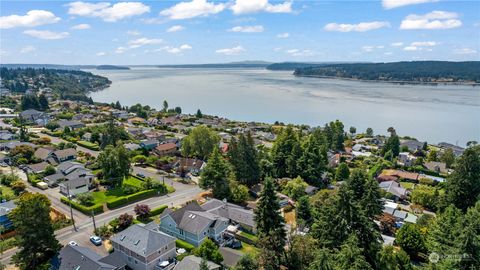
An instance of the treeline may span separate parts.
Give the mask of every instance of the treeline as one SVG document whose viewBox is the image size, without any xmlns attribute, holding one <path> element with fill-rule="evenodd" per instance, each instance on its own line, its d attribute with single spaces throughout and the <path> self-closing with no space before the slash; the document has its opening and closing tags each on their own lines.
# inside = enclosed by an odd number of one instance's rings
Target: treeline
<svg viewBox="0 0 480 270">
<path fill-rule="evenodd" d="M 294 75 L 299 76 L 339 77 L 344 78 L 366 80 L 395 81 L 416 82 L 443 82 L 445 81 L 458 82 L 472 81 L 480 84 L 480 61 L 459 62 L 437 61 L 413 61 L 411 62 L 375 63 L 332 64 L 318 66 L 300 67 L 294 70 Z"/>
<path fill-rule="evenodd" d="M 45 95 L 42 94 L 38 96 L 34 95 L 23 95 L 21 99 L 21 105 L 20 103 L 21 110 L 36 109 L 34 110 L 44 111 L 48 109 L 49 107 L 48 101 Z"/>
<path fill-rule="evenodd" d="M 13 92 L 23 93 L 29 89 L 37 90 L 41 88 L 51 88 L 54 93 L 58 94 L 60 98 L 74 100 L 89 101 L 89 99 L 86 95 L 87 92 L 105 88 L 109 86 L 111 82 L 107 78 L 90 73 L 78 70 L 47 69 L 43 68 L 38 69 L 32 68 L 22 68 L 10 69 L 4 67 L 0 69 L 0 76 L 2 79 L 3 86 Z"/>
</svg>

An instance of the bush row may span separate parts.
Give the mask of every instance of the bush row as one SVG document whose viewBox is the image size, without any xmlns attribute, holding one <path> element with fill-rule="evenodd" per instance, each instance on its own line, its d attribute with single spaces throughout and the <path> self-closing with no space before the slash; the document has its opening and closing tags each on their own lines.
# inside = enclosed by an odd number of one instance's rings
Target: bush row
<svg viewBox="0 0 480 270">
<path fill-rule="evenodd" d="M 94 151 L 99 151 L 100 149 L 100 148 L 97 144 L 85 141 L 77 141 L 76 143 L 80 146 L 81 146 Z"/>
<path fill-rule="evenodd" d="M 165 205 L 162 205 L 162 206 L 155 208 L 150 211 L 150 216 L 155 216 L 163 213 L 163 211 L 169 206 Z"/>
<path fill-rule="evenodd" d="M 72 206 L 72 207 L 87 215 L 91 215 L 91 214 L 93 210 L 94 214 L 98 214 L 103 212 L 103 206 L 102 204 L 98 204 L 91 206 L 84 206 L 77 203 L 73 201 L 68 200 L 66 197 L 62 197 L 60 201 L 68 205 L 70 202 Z"/>
<path fill-rule="evenodd" d="M 157 190 L 151 189 L 150 190 L 146 190 L 135 193 L 127 196 L 123 196 L 112 200 L 108 202 L 107 203 L 107 207 L 111 209 L 119 207 L 130 203 L 148 198 L 157 195 Z"/>
</svg>

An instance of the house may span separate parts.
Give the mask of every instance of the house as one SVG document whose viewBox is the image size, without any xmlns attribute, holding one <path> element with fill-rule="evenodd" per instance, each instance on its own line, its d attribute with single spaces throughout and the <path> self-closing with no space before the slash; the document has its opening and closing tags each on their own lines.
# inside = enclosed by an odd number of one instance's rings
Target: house
<svg viewBox="0 0 480 270">
<path fill-rule="evenodd" d="M 385 181 L 379 183 L 380 188 L 386 192 L 393 194 L 396 198 L 397 199 L 405 199 L 407 195 L 407 191 L 405 188 L 401 187 L 399 183 L 395 181 Z"/>
<path fill-rule="evenodd" d="M 86 247 L 67 245 L 61 249 L 58 255 L 53 258 L 51 262 L 51 270 L 81 270 L 85 269 L 92 270 L 121 270 L 125 269 L 125 265 L 122 261 L 112 258 L 113 253 L 105 257 L 103 257 L 96 253 L 92 250 Z"/>
<path fill-rule="evenodd" d="M 424 144 L 424 142 L 422 142 L 415 140 L 401 140 L 400 143 L 400 147 L 407 147 L 410 152 L 414 152 L 423 148 Z"/>
<path fill-rule="evenodd" d="M 16 138 L 16 135 L 7 130 L 0 130 L 0 141 L 7 141 L 12 140 Z"/>
<path fill-rule="evenodd" d="M 157 155 L 161 156 L 172 155 L 176 153 L 177 151 L 177 145 L 174 143 L 163 143 L 165 144 L 161 144 L 155 147 L 154 151 Z"/>
<path fill-rule="evenodd" d="M 77 153 L 76 149 L 72 148 L 65 148 L 67 149 L 57 150 L 55 151 L 50 154 L 51 157 L 58 163 L 64 162 L 66 161 L 75 159 L 77 157 Z"/>
<path fill-rule="evenodd" d="M 25 166 L 25 169 L 27 173 L 33 173 L 37 174 L 41 173 L 45 171 L 46 167 L 50 165 L 49 163 L 42 161 L 42 162 L 34 164 L 29 164 Z"/>
<path fill-rule="evenodd" d="M 439 147 L 445 150 L 447 149 L 451 149 L 456 157 L 461 156 L 465 150 L 464 148 L 460 147 L 459 146 L 444 142 L 442 142 L 438 144 Z"/>
<path fill-rule="evenodd" d="M 158 146 L 159 144 L 158 140 L 142 140 L 139 145 L 142 148 L 147 150 L 151 150 Z"/>
<path fill-rule="evenodd" d="M 210 199 L 205 203 L 201 205 L 201 208 L 210 213 L 218 215 L 224 218 L 228 219 L 230 224 L 240 225 L 242 229 L 251 232 L 256 232 L 255 227 L 254 214 L 252 210 L 241 207 L 241 206 L 216 199 Z"/>
<path fill-rule="evenodd" d="M 20 113 L 20 118 L 28 123 L 33 123 L 41 126 L 45 126 L 49 121 L 49 116 L 44 112 L 38 111 L 33 109 L 29 109 L 24 111 Z"/>
<path fill-rule="evenodd" d="M 447 173 L 448 171 L 445 163 L 441 162 L 430 161 L 423 164 L 424 167 L 429 170 L 432 171 L 439 173 Z"/>
<path fill-rule="evenodd" d="M 407 216 L 404 220 L 404 222 L 413 223 L 411 224 L 416 224 L 417 222 L 418 217 L 415 215 L 410 213 L 409 212 Z"/>
<path fill-rule="evenodd" d="M 395 210 L 393 214 L 393 215 L 395 218 L 397 222 L 403 222 L 406 218 L 408 214 L 408 212 L 401 210 Z"/>
<path fill-rule="evenodd" d="M 136 150 L 140 148 L 140 145 L 133 143 L 127 143 L 123 145 L 125 146 L 124 147 L 128 150 L 132 151 Z"/>
<path fill-rule="evenodd" d="M 11 142 L 0 143 L 0 151 L 5 151 L 9 152 L 10 151 L 16 147 L 18 146 L 25 145 L 29 146 L 35 149 L 36 147 L 37 149 L 37 145 L 33 144 L 34 143 L 16 141 L 9 141 Z"/>
<path fill-rule="evenodd" d="M 159 228 L 162 231 L 179 239 L 189 242 L 195 246 L 199 246 L 205 239 L 210 238 L 216 241 L 220 241 L 224 231 L 227 229 L 229 220 L 225 218 L 215 214 L 207 212 L 195 201 L 189 203 L 183 207 L 174 211 L 170 209 L 165 210 L 160 217 L 161 220 Z"/>
<path fill-rule="evenodd" d="M 8 216 L 8 215 L 16 206 L 17 205 L 13 202 L 15 201 L 6 201 L 8 202 L 4 202 L 0 203 L 0 226 L 2 226 L 6 229 L 8 229 L 12 228 L 12 223 Z"/>
<path fill-rule="evenodd" d="M 69 129 L 73 130 L 85 127 L 85 124 L 81 122 L 77 121 L 64 120 L 60 120 L 59 122 L 58 120 L 59 129 L 63 129 L 68 127 Z"/>
<path fill-rule="evenodd" d="M 69 195 L 76 195 L 82 193 L 88 192 L 90 183 L 88 179 L 83 177 L 77 177 L 63 182 L 59 184 L 60 190 L 61 193 L 68 196 Z"/>
<path fill-rule="evenodd" d="M 34 157 L 40 160 L 46 161 L 50 155 L 55 149 L 52 147 L 40 147 L 34 151 Z"/>
<path fill-rule="evenodd" d="M 146 123 L 146 120 L 144 118 L 138 117 L 131 117 L 133 118 L 129 118 L 127 121 L 128 123 L 133 124 L 142 124 Z"/>
<path fill-rule="evenodd" d="M 90 142 L 91 140 L 92 134 L 88 132 L 84 134 L 83 134 L 81 138 L 82 138 L 83 141 L 87 141 Z"/>
<path fill-rule="evenodd" d="M 241 251 L 226 247 L 220 247 L 219 250 L 220 254 L 222 254 L 223 259 L 222 264 L 226 267 L 231 268 L 235 267 L 238 262 L 242 257 L 245 254 L 241 252 Z"/>
<path fill-rule="evenodd" d="M 174 270 L 200 270 L 200 266 L 202 259 L 202 258 L 194 256 L 195 255 L 189 255 L 184 258 L 175 266 Z M 207 261 L 207 265 L 209 270 L 220 270 L 221 266 L 210 261 Z"/>
<path fill-rule="evenodd" d="M 398 154 L 397 161 L 400 165 L 407 166 L 413 166 L 415 161 L 416 161 L 417 157 L 416 157 L 408 152 L 402 152 Z"/>
<path fill-rule="evenodd" d="M 174 163 L 173 167 L 176 168 L 177 173 L 182 174 L 192 173 L 193 174 L 199 174 L 201 171 L 206 165 L 206 163 L 201 160 L 194 158 L 185 158 L 181 157 L 183 158 L 178 158 L 176 162 Z"/>
<path fill-rule="evenodd" d="M 111 242 L 114 249 L 114 253 L 119 253 L 120 256 L 125 264 L 130 268 L 134 270 L 173 269 L 174 265 L 173 261 L 176 256 L 176 247 L 175 238 L 158 230 L 157 224 L 153 222 L 147 225 L 139 224 L 134 224 L 111 238 Z"/>
<path fill-rule="evenodd" d="M 420 175 L 417 173 L 410 172 L 398 170 L 383 170 L 382 173 L 384 175 L 394 176 L 400 179 L 403 179 L 409 181 L 414 182 L 418 181 Z"/>
</svg>

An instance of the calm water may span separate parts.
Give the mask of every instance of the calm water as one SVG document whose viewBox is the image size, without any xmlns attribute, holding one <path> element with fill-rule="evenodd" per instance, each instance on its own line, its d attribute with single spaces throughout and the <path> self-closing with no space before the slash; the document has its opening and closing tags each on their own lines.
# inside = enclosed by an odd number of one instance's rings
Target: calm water
<svg viewBox="0 0 480 270">
<path fill-rule="evenodd" d="M 434 143 L 445 141 L 463 146 L 470 140 L 480 141 L 480 87 L 464 86 L 403 86 L 384 83 L 371 83 L 329 79 L 307 78 L 293 77 L 290 72 L 249 69 L 168 69 L 139 68 L 130 70 L 90 71 L 109 78 L 113 83 L 108 89 L 92 94 L 92 98 L 96 101 L 105 102 L 120 101 L 122 105 L 130 105 L 138 103 L 158 108 L 162 107 L 163 100 L 167 100 L 170 107 L 179 106 L 187 113 L 194 113 L 198 109 L 205 113 L 222 116 L 235 120 L 256 121 L 271 123 L 278 120 L 285 123 L 306 124 L 317 126 L 336 119 L 343 121 L 347 131 L 350 126 L 355 126 L 359 132 L 371 126 L 375 133 L 385 134 L 388 127 L 393 126 L 400 135 L 408 135 Z"/>
</svg>

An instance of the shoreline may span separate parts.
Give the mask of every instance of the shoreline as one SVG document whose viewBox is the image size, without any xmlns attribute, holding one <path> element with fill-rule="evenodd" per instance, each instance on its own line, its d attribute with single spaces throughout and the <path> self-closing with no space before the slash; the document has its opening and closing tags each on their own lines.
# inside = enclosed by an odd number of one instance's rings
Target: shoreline
<svg viewBox="0 0 480 270">
<path fill-rule="evenodd" d="M 312 78 L 331 79 L 344 80 L 348 81 L 361 82 L 380 83 L 384 83 L 400 85 L 420 85 L 432 86 L 445 85 L 468 86 L 476 87 L 480 86 L 480 83 L 473 83 L 451 82 L 428 82 L 406 81 L 400 81 L 378 80 L 374 80 L 360 79 L 344 77 L 333 76 L 311 75 L 300 75 L 292 73 L 293 76 L 298 77 Z"/>
</svg>

